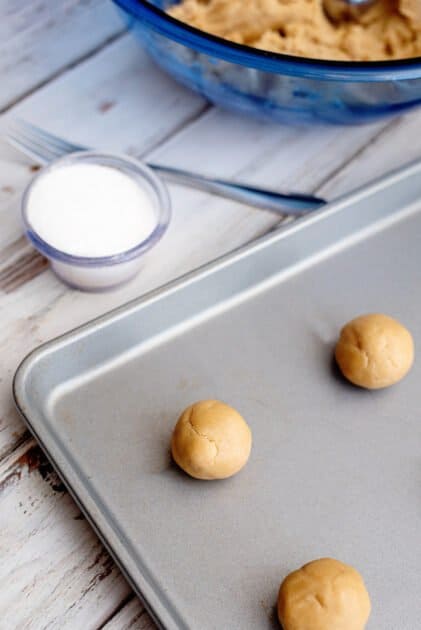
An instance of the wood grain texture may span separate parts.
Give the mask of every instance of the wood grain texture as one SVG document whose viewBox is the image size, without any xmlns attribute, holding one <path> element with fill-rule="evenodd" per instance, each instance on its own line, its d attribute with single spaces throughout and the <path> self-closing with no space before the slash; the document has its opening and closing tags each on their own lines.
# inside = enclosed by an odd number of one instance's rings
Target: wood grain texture
<svg viewBox="0 0 421 630">
<path fill-rule="evenodd" d="M 155 630 L 156 627 L 137 598 L 133 596 L 128 603 L 123 606 L 103 627 L 101 630 Z"/>
<path fill-rule="evenodd" d="M 12 108 L 2 120 L 7 121 L 7 116 L 23 116 L 66 136 L 70 127 L 75 132 L 70 135 L 72 140 L 110 149 L 140 154 L 162 141 L 186 122 L 200 114 L 205 105 L 202 99 L 177 86 L 162 73 L 158 73 L 135 42 L 127 35 L 74 69 L 64 74 Z M 8 345 L 15 344 L 17 353 L 16 364 L 33 347 L 33 340 L 27 346 L 31 329 L 38 343 L 42 339 L 37 332 L 36 314 L 50 309 L 52 304 L 67 289 L 52 276 L 45 278 L 42 273 L 47 267 L 45 261 L 34 252 L 22 237 L 20 214 L 20 194 L 34 174 L 35 165 L 3 145 L 0 152 L 0 190 L 4 191 L 0 199 L 0 295 L 4 336 L 0 334 L 0 349 L 4 338 Z M 14 416 L 13 403 L 8 400 L 13 369 L 1 364 L 5 354 L 0 356 L 0 367 L 6 375 L 0 386 L 0 406 L 3 400 L 3 412 L 0 418 L 0 453 L 9 452 L 22 430 L 21 424 L 16 428 L 10 418 Z M 35 281 L 25 292 L 15 291 L 31 279 Z M 104 111 L 101 105 L 106 101 L 115 103 Z M 74 103 L 71 109 L 66 106 L 70 97 Z M 6 330 L 10 331 L 13 340 L 9 342 Z M 22 331 L 15 336 L 16 327 Z M 7 297 L 14 289 L 16 294 Z"/>
<path fill-rule="evenodd" d="M 169 135 L 197 116 L 207 107 L 204 100 L 182 88 L 157 69 L 131 35 L 125 34 L 117 41 L 112 43 L 26 98 L 10 110 L 3 120 L 7 122 L 7 117 L 19 116 L 32 121 L 64 137 L 69 137 L 74 142 L 105 150 L 122 151 L 134 155 L 142 154 L 163 141 Z"/>
<path fill-rule="evenodd" d="M 0 0 L 0 75 L 1 79 L 0 102 L 0 111 L 70 65 L 101 47 L 108 41 L 123 32 L 123 24 L 109 0 L 35 0 L 31 1 Z"/>
<path fill-rule="evenodd" d="M 1 531 L 1 551 L 2 561 L 0 565 L 1 603 L 0 627 L 5 629 L 66 628 L 97 628 L 106 620 L 121 600 L 129 594 L 129 588 L 98 540 L 94 538 L 89 526 L 34 442 L 30 440 L 23 444 L 2 462 L 0 473 L 0 489 L 2 522 Z"/>
<path fill-rule="evenodd" d="M 171 186 L 174 217 L 168 234 L 147 259 L 143 272 L 133 281 L 115 292 L 96 295 L 78 293 L 63 286 L 22 238 L 19 211 L 20 193 L 33 174 L 34 164 L 0 144 L 0 377 L 0 555 L 0 630 L 81 628 L 115 630 L 151 630 L 154 626 L 70 498 L 17 415 L 11 396 L 12 375 L 23 356 L 38 344 L 135 297 L 277 226 L 280 218 L 181 187 Z M 155 69 L 127 34 L 105 46 L 106 39 L 119 33 L 120 25 L 107 12 L 111 2 L 62 0 L 52 3 L 0 0 L 0 28 L 0 52 L 8 48 L 5 59 L 0 54 L 1 102 L 7 104 L 59 72 L 60 74 L 12 107 L 8 115 L 21 115 L 75 141 L 126 152 L 169 164 L 279 188 L 295 188 L 301 191 L 318 191 L 331 199 L 420 154 L 417 141 L 421 127 L 421 114 L 356 128 L 326 127 L 301 128 L 271 126 L 243 119 L 207 106 L 202 99 L 185 91 Z M 16 78 L 6 63 L 18 46 L 23 77 Z M 84 44 L 76 48 L 73 39 L 81 21 Z M 56 57 L 45 64 L 41 51 L 54 49 Z M 69 14 L 61 23 L 57 18 L 68 6 Z M 50 10 L 55 19 L 49 24 Z M 77 63 L 86 53 L 89 57 Z"/>
<path fill-rule="evenodd" d="M 6 293 L 10 293 L 31 280 L 44 271 L 48 265 L 48 260 L 32 248 L 24 237 L 20 237 L 5 247 L 1 253 L 0 258 L 0 290 Z"/>
</svg>

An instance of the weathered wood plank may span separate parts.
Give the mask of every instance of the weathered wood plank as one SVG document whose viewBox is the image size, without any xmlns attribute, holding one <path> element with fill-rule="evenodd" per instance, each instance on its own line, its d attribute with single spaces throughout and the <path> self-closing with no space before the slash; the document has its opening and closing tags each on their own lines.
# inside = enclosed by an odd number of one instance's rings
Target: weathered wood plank
<svg viewBox="0 0 421 630">
<path fill-rule="evenodd" d="M 357 156 L 343 167 L 319 189 L 320 194 L 331 196 L 335 194 L 335 190 L 340 190 L 342 194 L 349 192 L 393 170 L 401 167 L 414 160 L 421 158 L 421 147 L 418 141 L 421 128 L 421 112 L 415 112 L 398 119 L 391 120 L 382 133 L 361 148 Z"/>
<path fill-rule="evenodd" d="M 9 630 L 28 630 L 74 628 L 94 629 L 100 627 L 118 605 L 129 594 L 129 587 L 99 542 L 93 535 L 91 529 L 34 442 L 29 440 L 3 461 L 0 468 L 1 534 L 0 546 L 2 561 L 0 565 L 0 627 Z M 81 573 L 85 579 L 80 580 Z"/>
<path fill-rule="evenodd" d="M 126 36 L 38 91 L 12 109 L 10 116 L 22 116 L 42 124 L 47 120 L 50 128 L 58 133 L 66 134 L 69 128 L 75 129 L 72 140 L 120 151 L 143 153 L 201 112 L 206 105 L 203 100 L 176 85 L 162 73 L 158 73 L 146 56 L 130 36 Z M 42 278 L 24 293 L 10 294 L 46 269 L 45 261 L 32 251 L 23 238 L 19 213 L 21 191 L 34 173 L 34 165 L 3 145 L 0 150 L 0 217 L 2 228 L 0 232 L 0 282 L 2 325 L 20 328 L 21 333 L 11 341 L 19 345 L 18 337 L 29 339 L 30 331 L 39 339 L 31 310 L 21 306 L 37 294 L 41 309 L 48 309 L 65 289 L 55 278 Z M 0 454 L 11 450 L 10 440 L 18 439 L 23 428 L 20 423 L 18 429 L 9 426 L 9 412 L 13 414 L 13 406 L 9 394 L 13 368 L 2 366 L 6 377 L 0 385 L 0 400 L 4 401 L 0 423 Z M 21 345 L 17 355 L 21 357 L 31 348 L 25 344 L 25 350 Z M 0 335 L 0 348 L 6 338 Z M 67 104 L 71 97 L 73 102 L 70 109 Z M 105 101 L 110 105 L 104 110 Z"/>
<path fill-rule="evenodd" d="M 70 135 L 73 142 L 107 150 L 122 151 L 135 155 L 143 154 L 162 141 L 170 134 L 201 113 L 207 106 L 204 100 L 176 84 L 156 67 L 131 35 L 126 33 L 117 41 L 111 44 L 85 62 L 68 71 L 15 106 L 2 120 L 17 116 L 31 120 L 65 137 Z"/>
<path fill-rule="evenodd" d="M 55 0 L 51 3 L 40 0 L 1 0 L 0 5 L 0 75 L 1 79 L 0 102 L 0 111 L 62 70 L 102 46 L 108 41 L 123 32 L 123 25 L 112 4 L 107 0 Z"/>
<path fill-rule="evenodd" d="M 152 621 L 137 598 L 133 597 L 126 605 L 101 628 L 101 630 L 155 630 L 156 626 Z"/>
</svg>

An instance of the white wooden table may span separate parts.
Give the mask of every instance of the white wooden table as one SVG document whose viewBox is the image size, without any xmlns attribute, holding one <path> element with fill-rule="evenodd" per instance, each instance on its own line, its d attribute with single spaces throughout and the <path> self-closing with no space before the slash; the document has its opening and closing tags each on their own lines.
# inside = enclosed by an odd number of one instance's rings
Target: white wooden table
<svg viewBox="0 0 421 630">
<path fill-rule="evenodd" d="M 109 0 L 0 0 L 0 112 L 3 117 L 20 115 L 74 141 L 125 152 L 168 164 L 280 188 L 293 188 L 333 198 L 421 154 L 421 112 L 365 127 L 315 127 L 311 129 L 271 126 L 233 116 L 215 108 L 175 84 L 155 68 L 123 28 Z M 93 630 L 153 629 L 153 624 L 29 434 L 14 408 L 11 391 L 12 377 L 19 362 L 33 347 L 169 280 L 267 231 L 280 220 L 275 216 L 180 187 L 171 187 L 174 216 L 169 232 L 152 254 L 142 274 L 123 289 L 100 295 L 84 294 L 68 289 L 55 278 L 42 258 L 24 241 L 19 220 L 20 194 L 37 167 L 0 142 L 0 630 L 76 629 Z"/>
</svg>

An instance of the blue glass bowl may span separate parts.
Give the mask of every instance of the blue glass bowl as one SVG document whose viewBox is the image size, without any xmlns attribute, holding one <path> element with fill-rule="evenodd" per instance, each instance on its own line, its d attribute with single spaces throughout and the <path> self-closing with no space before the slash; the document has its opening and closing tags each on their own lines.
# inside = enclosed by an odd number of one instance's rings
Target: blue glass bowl
<svg viewBox="0 0 421 630">
<path fill-rule="evenodd" d="M 211 101 L 229 109 L 285 123 L 324 121 L 345 124 L 365 123 L 390 115 L 401 113 L 421 104 L 421 57 L 407 60 L 383 62 L 344 62 L 322 61 L 267 52 L 232 43 L 190 27 L 166 15 L 163 9 L 174 3 L 174 0 L 113 0 L 121 10 L 128 26 L 137 35 L 152 58 L 178 81 L 201 94 Z"/>
</svg>

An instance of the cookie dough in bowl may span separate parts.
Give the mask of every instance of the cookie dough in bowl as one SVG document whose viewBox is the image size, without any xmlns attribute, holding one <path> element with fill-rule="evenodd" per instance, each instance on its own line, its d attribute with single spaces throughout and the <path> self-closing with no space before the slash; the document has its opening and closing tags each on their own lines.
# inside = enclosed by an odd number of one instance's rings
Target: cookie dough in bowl
<svg viewBox="0 0 421 630">
<path fill-rule="evenodd" d="M 201 30 L 235 42 L 268 51 L 325 60 L 368 61 L 402 59 L 421 55 L 421 5 L 419 0 L 379 0 L 358 19 L 333 22 L 328 18 L 323 8 L 323 0 L 184 0 L 169 9 L 170 15 Z"/>
<path fill-rule="evenodd" d="M 216 400 L 205 400 L 193 404 L 185 409 L 178 421 L 173 432 L 171 444 L 171 449 L 174 460 L 186 473 L 195 478 L 204 480 L 221 479 L 229 477 L 237 473 L 246 463 L 250 454 L 252 442 L 252 437 L 250 429 L 243 418 L 235 409 L 224 403 Z"/>
<path fill-rule="evenodd" d="M 401 380 L 407 373 L 412 365 L 414 357 L 414 344 L 410 332 L 396 320 L 386 315 L 380 314 L 369 314 L 355 318 L 342 328 L 335 350 L 335 356 L 338 366 L 345 377 L 354 384 L 363 388 L 376 389 L 390 386 Z"/>
<path fill-rule="evenodd" d="M 370 614 L 371 606 L 369 596 L 361 576 L 354 568 L 334 559 L 328 558 L 323 558 L 311 562 L 288 575 L 282 583 L 278 594 L 278 618 L 284 630 L 364 630 Z"/>
</svg>

